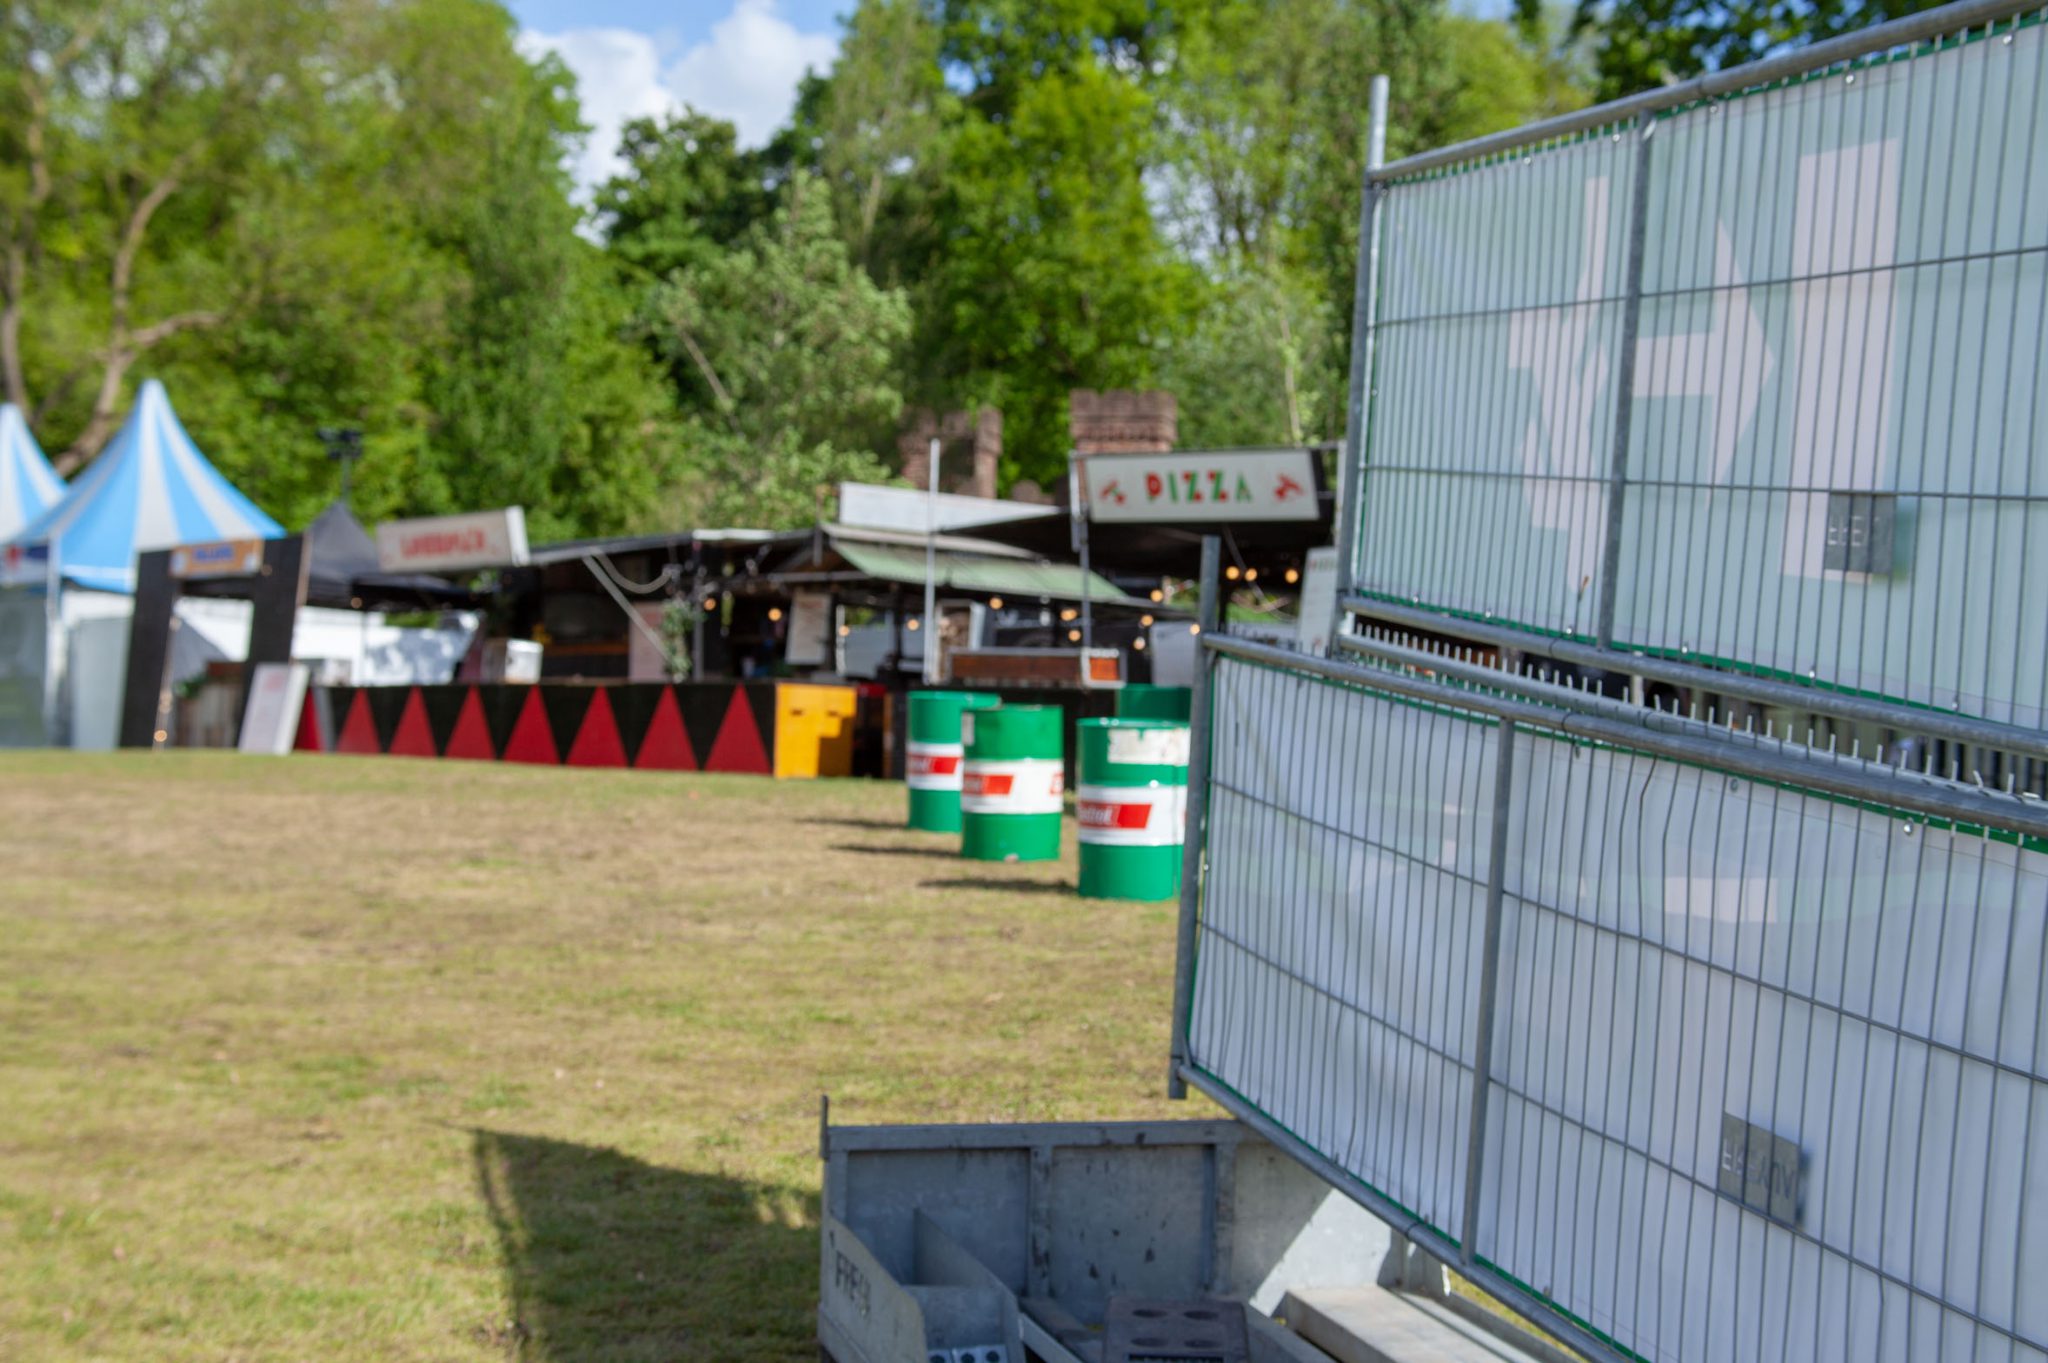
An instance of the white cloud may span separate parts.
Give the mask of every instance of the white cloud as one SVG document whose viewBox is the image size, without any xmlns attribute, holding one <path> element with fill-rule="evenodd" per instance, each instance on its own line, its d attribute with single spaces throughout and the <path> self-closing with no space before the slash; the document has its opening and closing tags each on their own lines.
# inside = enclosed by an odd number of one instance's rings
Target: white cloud
<svg viewBox="0 0 2048 1363">
<path fill-rule="evenodd" d="M 530 56 L 557 53 L 576 76 L 583 120 L 593 128 L 573 167 L 579 200 L 586 202 L 593 187 L 624 167 L 616 152 L 621 128 L 630 119 L 664 114 L 686 104 L 735 124 L 742 147 L 760 146 L 785 121 L 794 105 L 797 84 L 807 69 L 828 70 L 838 51 L 837 33 L 803 33 L 777 13 L 776 0 L 735 0 L 731 11 L 712 25 L 705 39 L 688 47 L 664 68 L 663 45 L 647 33 L 617 28 L 576 29 L 552 34 L 529 30 L 520 34 L 520 46 Z"/>
<path fill-rule="evenodd" d="M 576 77 L 583 121 L 592 128 L 572 167 L 580 201 L 587 202 L 591 189 L 625 167 L 617 152 L 621 129 L 629 120 L 663 114 L 677 107 L 677 100 L 664 88 L 660 76 L 660 55 L 653 40 L 645 34 L 617 28 L 593 28 L 548 35 L 528 30 L 520 35 L 520 47 L 530 58 L 551 52 L 559 55 Z"/>
<path fill-rule="evenodd" d="M 807 69 L 828 70 L 836 56 L 839 40 L 836 33 L 802 33 L 776 13 L 775 0 L 737 0 L 732 11 L 713 25 L 708 39 L 687 49 L 667 73 L 666 86 L 682 102 L 735 123 L 742 146 L 758 146 L 765 143 L 793 108 L 797 84 Z"/>
</svg>

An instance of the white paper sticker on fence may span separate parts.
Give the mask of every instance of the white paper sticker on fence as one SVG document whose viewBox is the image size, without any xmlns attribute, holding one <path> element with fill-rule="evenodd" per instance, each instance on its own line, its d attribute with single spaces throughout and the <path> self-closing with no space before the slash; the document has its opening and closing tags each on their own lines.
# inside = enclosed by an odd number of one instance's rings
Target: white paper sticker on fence
<svg viewBox="0 0 2048 1363">
<path fill-rule="evenodd" d="M 1692 107 L 1658 119 L 1647 144 L 1634 127 L 1389 189 L 1382 206 L 1371 420 L 1358 558 L 1361 586 L 1391 599 L 1585 637 L 1597 633 L 1609 530 L 1618 531 L 1612 629 L 1616 641 L 2025 724 L 2048 717 L 2048 612 L 2038 608 L 2038 545 L 2048 538 L 2048 407 L 2040 382 L 2048 357 L 2048 29 L 2038 24 L 1912 57 Z M 1638 332 L 1625 336 L 1628 244 L 1639 150 L 1648 148 Z M 1633 365 L 1621 524 L 1608 525 L 1623 358 Z"/>
<path fill-rule="evenodd" d="M 1522 728 L 1509 787 L 1496 1015 L 1474 1253 L 1640 1357 L 1655 1360 L 1895 1360 L 2048 1357 L 2048 853 L 1824 796 Z M 1216 665 L 1207 860 L 1190 1031 L 1193 1062 L 1325 1158 L 1452 1238 L 1459 1238 L 1499 728 L 1472 715 L 1223 658 Z"/>
</svg>

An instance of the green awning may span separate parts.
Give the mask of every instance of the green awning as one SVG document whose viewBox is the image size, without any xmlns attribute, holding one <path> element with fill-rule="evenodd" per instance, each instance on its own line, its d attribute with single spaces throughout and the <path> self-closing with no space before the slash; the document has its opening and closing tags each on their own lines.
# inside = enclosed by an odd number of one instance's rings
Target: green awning
<svg viewBox="0 0 2048 1363">
<path fill-rule="evenodd" d="M 1079 567 L 941 549 L 935 556 L 935 570 L 939 589 L 1002 596 L 1022 601 L 1043 598 L 1076 601 L 1082 599 L 1084 579 L 1090 603 L 1144 609 L 1151 603 L 1127 595 L 1099 574 L 1084 574 Z M 926 581 L 926 555 L 923 549 L 834 538 L 833 549 L 859 571 L 879 580 L 920 586 Z"/>
</svg>

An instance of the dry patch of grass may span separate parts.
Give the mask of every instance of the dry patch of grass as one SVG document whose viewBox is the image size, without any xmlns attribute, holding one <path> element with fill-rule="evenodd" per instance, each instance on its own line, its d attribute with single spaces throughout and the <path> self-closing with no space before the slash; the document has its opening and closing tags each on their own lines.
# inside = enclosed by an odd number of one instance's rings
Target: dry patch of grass
<svg viewBox="0 0 2048 1363">
<path fill-rule="evenodd" d="M 830 1091 L 838 1121 L 965 1121 L 1205 1115 L 1162 1099 L 1173 933 L 1170 908 L 1085 902 L 1072 896 L 1073 854 L 1057 866 L 984 867 L 944 855 L 945 840 L 901 830 L 899 788 L 386 760 L 193 755 L 0 754 L 0 1300 L 0 1358 L 142 1360 L 547 1360 L 551 1363 L 814 1358 L 817 1096 Z"/>
</svg>

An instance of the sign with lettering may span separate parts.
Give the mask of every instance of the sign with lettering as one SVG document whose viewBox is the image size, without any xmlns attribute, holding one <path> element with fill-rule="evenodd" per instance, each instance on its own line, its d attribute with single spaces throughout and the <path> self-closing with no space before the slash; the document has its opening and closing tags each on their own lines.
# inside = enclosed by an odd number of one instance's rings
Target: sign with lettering
<svg viewBox="0 0 2048 1363">
<path fill-rule="evenodd" d="M 1246 521 L 1314 521 L 1319 515 L 1312 452 L 1303 448 L 1083 456 L 1078 459 L 1089 519 L 1106 523 L 1170 523 Z"/>
<path fill-rule="evenodd" d="M 1796 1143 L 1731 1114 L 1723 1113 L 1717 1169 L 1717 1188 L 1722 1194 L 1775 1221 L 1794 1226 L 1799 1224 L 1803 1191 L 1801 1152 Z"/>
<path fill-rule="evenodd" d="M 260 663 L 254 667 L 238 747 L 242 753 L 284 755 L 291 752 L 299 725 L 310 677 L 310 667 L 302 663 Z"/>
<path fill-rule="evenodd" d="M 460 572 L 487 568 L 519 566 L 528 562 L 528 548 L 522 507 L 509 508 L 439 517 L 384 522 L 378 526 L 376 536 L 380 567 L 387 572 Z"/>
<path fill-rule="evenodd" d="M 250 538 L 180 545 L 172 549 L 170 567 L 172 578 L 183 580 L 225 577 L 252 576 L 260 570 L 263 557 L 263 540 Z"/>
</svg>

